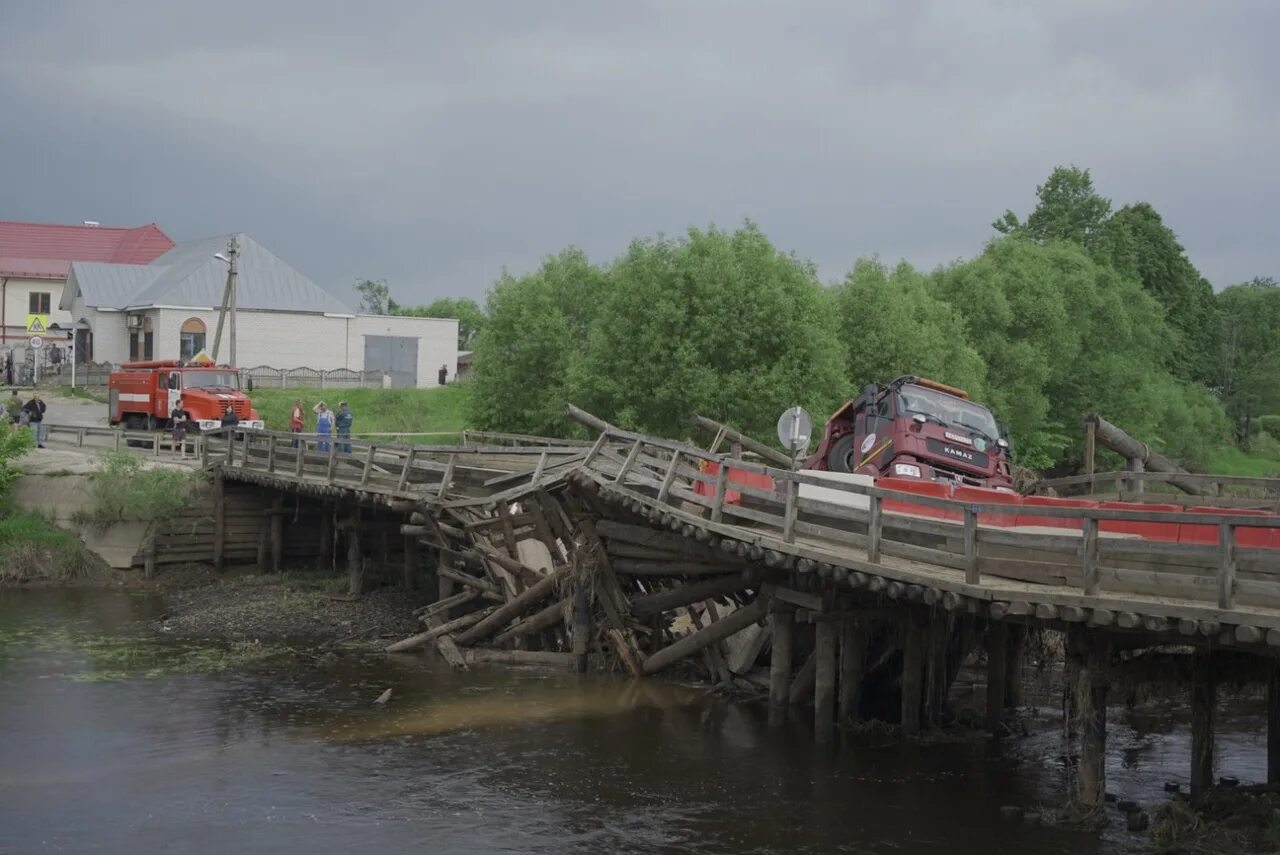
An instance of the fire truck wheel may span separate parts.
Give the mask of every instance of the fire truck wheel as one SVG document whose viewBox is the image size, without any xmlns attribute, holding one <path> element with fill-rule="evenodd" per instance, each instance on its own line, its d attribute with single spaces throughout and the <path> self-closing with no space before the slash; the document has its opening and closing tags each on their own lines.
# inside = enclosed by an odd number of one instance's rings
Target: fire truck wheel
<svg viewBox="0 0 1280 855">
<path fill-rule="evenodd" d="M 828 454 L 827 461 L 828 471 L 843 473 L 852 473 L 854 460 L 853 460 L 855 436 L 851 433 L 842 437 L 833 444 Z"/>
</svg>

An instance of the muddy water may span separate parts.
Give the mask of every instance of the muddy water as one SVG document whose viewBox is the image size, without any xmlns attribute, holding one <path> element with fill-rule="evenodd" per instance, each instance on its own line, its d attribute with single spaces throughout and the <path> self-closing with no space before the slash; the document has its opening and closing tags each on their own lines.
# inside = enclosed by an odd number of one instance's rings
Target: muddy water
<svg viewBox="0 0 1280 855">
<path fill-rule="evenodd" d="M 152 599 L 112 593 L 0 592 L 0 852 L 467 852 L 660 852 L 1039 853 L 1124 851 L 1138 843 L 1117 830 L 1094 834 L 1008 824 L 997 815 L 1000 804 L 1059 803 L 1064 786 L 1061 744 L 1050 733 L 998 747 L 980 744 L 815 747 L 803 722 L 771 732 L 756 711 L 662 683 L 504 671 L 448 672 L 415 657 L 318 659 L 272 648 L 207 649 L 152 640 L 143 625 L 159 608 Z M 1158 801 L 1164 781 L 1185 778 L 1187 735 L 1175 709 L 1138 717 L 1114 711 L 1112 788 L 1138 800 Z M 1261 775 L 1256 710 L 1225 714 L 1222 764 L 1243 779 Z M 386 710 L 371 703 L 388 686 L 395 691 Z"/>
</svg>

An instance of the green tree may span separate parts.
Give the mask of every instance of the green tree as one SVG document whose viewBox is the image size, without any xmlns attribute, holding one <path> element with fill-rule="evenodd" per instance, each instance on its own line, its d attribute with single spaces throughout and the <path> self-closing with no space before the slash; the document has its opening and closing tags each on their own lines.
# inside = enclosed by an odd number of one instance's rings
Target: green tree
<svg viewBox="0 0 1280 855">
<path fill-rule="evenodd" d="M 1217 367 L 1221 330 L 1212 288 L 1191 263 L 1173 232 L 1164 224 L 1160 215 L 1150 204 L 1144 202 L 1125 206 L 1107 220 L 1097 242 L 1095 257 L 1114 268 L 1123 275 L 1140 281 L 1144 289 L 1162 304 L 1167 321 L 1177 337 L 1170 350 L 1168 364 L 1178 377 L 1206 384 L 1212 383 Z"/>
<path fill-rule="evenodd" d="M 1163 366 L 1171 338 L 1161 307 L 1137 282 L 1093 261 L 1080 247 L 1060 241 L 1041 245 L 1017 237 L 993 241 L 980 257 L 937 273 L 936 291 L 965 317 L 969 336 L 987 366 L 988 398 L 998 417 L 1009 419 L 1020 462 L 1035 469 L 1069 461 L 1078 455 L 1082 416 L 1095 410 L 1156 446 L 1192 452 L 1199 446 L 1187 432 L 1214 420 L 1169 418 L 1170 413 L 1188 413 L 1204 404 L 1203 394 L 1173 378 Z"/>
<path fill-rule="evenodd" d="M 1225 407 L 1234 424 L 1237 438 L 1247 444 L 1253 430 L 1253 421 L 1259 416 L 1280 413 L 1280 333 L 1280 287 L 1273 278 L 1259 278 L 1248 283 L 1227 287 L 1217 297 L 1222 326 L 1221 354 L 1219 359 L 1218 386 Z"/>
<path fill-rule="evenodd" d="M 442 297 L 422 306 L 402 306 L 392 302 L 391 314 L 420 317 L 449 318 L 458 320 L 458 347 L 460 351 L 472 350 L 478 335 L 484 324 L 486 318 L 484 310 L 471 298 L 454 298 Z"/>
<path fill-rule="evenodd" d="M 356 283 L 353 287 L 361 296 L 359 307 L 362 312 L 378 315 L 387 314 L 395 302 L 390 298 L 389 286 L 385 280 L 378 280 L 364 279 Z"/>
<path fill-rule="evenodd" d="M 11 430 L 7 424 L 0 424 L 0 509 L 2 511 L 12 485 L 22 474 L 16 462 L 36 445 L 31 430 Z"/>
<path fill-rule="evenodd" d="M 731 231 L 691 229 L 684 238 L 637 241 L 608 269 L 612 283 L 592 324 L 586 356 L 573 370 L 572 391 L 578 403 L 621 426 L 667 436 L 689 436 L 689 417 L 695 412 L 729 423 L 765 441 L 773 436 L 778 415 L 789 406 L 801 404 L 822 418 L 850 389 L 830 295 L 820 284 L 813 266 L 777 250 L 753 224 Z"/>
<path fill-rule="evenodd" d="M 1037 187 L 1038 204 L 1025 222 L 1021 222 L 1016 214 L 1009 210 L 992 224 L 993 228 L 1004 235 L 1018 235 L 1040 243 L 1056 240 L 1070 241 L 1086 248 L 1092 248 L 1111 210 L 1111 202 L 1095 191 L 1089 170 L 1073 166 L 1055 168 L 1045 183 Z"/>
<path fill-rule="evenodd" d="M 872 382 L 884 382 L 905 374 L 924 376 L 966 389 L 979 400 L 985 393 L 986 368 L 981 356 L 970 342 L 963 317 L 954 307 L 935 296 L 926 277 L 904 262 L 890 271 L 876 259 L 860 259 L 833 293 L 842 340 L 847 348 L 846 379 L 855 391 Z"/>
<path fill-rule="evenodd" d="M 570 372 L 583 355 L 591 322 L 610 284 L 608 277 L 578 249 L 571 248 L 545 260 L 536 272 L 517 278 L 504 273 L 487 298 L 487 318 L 475 342 L 474 377 L 468 403 L 470 419 L 479 427 L 555 436 L 565 435 L 571 428 L 564 418 L 564 404 L 570 400 L 568 385 Z"/>
</svg>

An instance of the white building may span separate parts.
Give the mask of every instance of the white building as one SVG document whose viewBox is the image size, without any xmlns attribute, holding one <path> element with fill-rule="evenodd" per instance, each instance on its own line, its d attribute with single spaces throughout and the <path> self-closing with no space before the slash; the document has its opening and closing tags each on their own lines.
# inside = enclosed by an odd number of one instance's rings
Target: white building
<svg viewBox="0 0 1280 855">
<path fill-rule="evenodd" d="M 457 320 L 360 314 L 244 234 L 238 234 L 236 360 L 242 370 L 253 367 L 376 370 L 389 374 L 395 386 L 436 386 L 440 367 L 446 366 L 449 380 L 457 374 Z M 93 333 L 88 343 L 92 360 L 116 363 L 144 359 L 185 359 L 212 349 L 228 272 L 227 263 L 216 255 L 228 253 L 229 234 L 178 244 L 148 264 L 72 262 L 59 305 L 68 319 L 85 323 Z M 218 356 L 220 363 L 229 359 L 229 329 L 224 332 Z"/>
</svg>

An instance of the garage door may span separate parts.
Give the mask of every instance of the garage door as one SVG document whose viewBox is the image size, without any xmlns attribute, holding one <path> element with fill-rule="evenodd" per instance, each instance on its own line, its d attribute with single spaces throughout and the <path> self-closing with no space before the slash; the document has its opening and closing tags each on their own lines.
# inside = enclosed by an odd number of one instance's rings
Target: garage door
<svg viewBox="0 0 1280 855">
<path fill-rule="evenodd" d="M 417 377 L 418 338 L 409 337 L 372 336 L 365 336 L 364 366 L 366 371 L 380 371 L 390 375 L 392 387 L 417 387 Z"/>
</svg>

